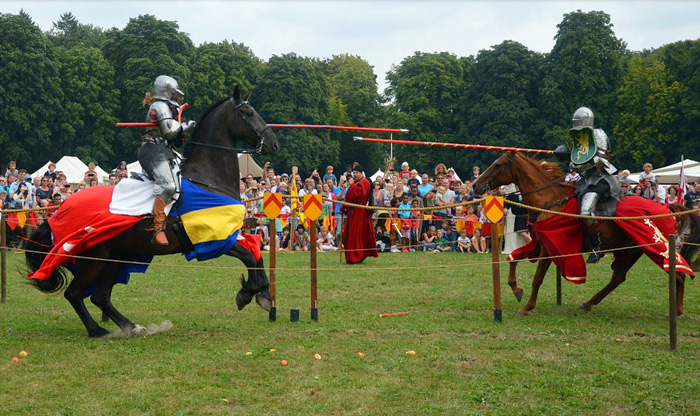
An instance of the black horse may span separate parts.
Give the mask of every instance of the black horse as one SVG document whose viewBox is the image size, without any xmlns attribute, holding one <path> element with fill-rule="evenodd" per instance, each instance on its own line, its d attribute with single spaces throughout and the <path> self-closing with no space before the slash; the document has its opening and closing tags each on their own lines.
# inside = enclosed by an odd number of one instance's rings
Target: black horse
<svg viewBox="0 0 700 416">
<path fill-rule="evenodd" d="M 240 90 L 236 86 L 232 96 L 221 100 L 213 105 L 205 112 L 184 149 L 185 160 L 181 167 L 182 176 L 197 185 L 212 192 L 240 200 L 240 178 L 236 142 L 240 140 L 255 148 L 255 152 L 265 154 L 275 154 L 279 146 L 276 136 L 248 101 L 250 94 L 242 98 Z M 97 324 L 85 307 L 84 298 L 89 288 L 95 283 L 95 288 L 90 300 L 125 333 L 131 333 L 137 326 L 120 313 L 111 303 L 111 293 L 122 264 L 115 262 L 85 259 L 76 259 L 73 271 L 74 278 L 69 282 L 64 269 L 60 268 L 46 280 L 30 279 L 31 283 L 40 290 L 47 293 L 56 292 L 67 286 L 64 295 L 76 311 L 86 328 L 90 337 L 102 337 L 110 333 Z M 161 246 L 151 243 L 153 224 L 152 218 L 145 218 L 130 228 L 113 238 L 93 246 L 80 255 L 86 257 L 121 261 L 130 255 L 161 255 L 181 253 L 187 249 L 178 240 L 175 221 L 169 221 L 165 231 L 170 245 Z M 269 309 L 269 284 L 262 259 L 256 261 L 252 253 L 237 244 L 226 254 L 239 258 L 248 269 L 248 281 L 241 278 L 242 288 L 235 299 L 239 310 L 249 303 L 254 296 L 262 308 Z M 33 232 L 27 245 L 26 262 L 31 271 L 37 271 L 53 244 L 49 223 L 45 222 Z"/>
</svg>

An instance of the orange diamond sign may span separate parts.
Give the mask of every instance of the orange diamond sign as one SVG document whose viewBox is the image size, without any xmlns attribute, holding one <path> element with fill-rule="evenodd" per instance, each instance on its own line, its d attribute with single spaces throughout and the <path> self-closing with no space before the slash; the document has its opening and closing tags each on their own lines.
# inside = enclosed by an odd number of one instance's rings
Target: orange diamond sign
<svg viewBox="0 0 700 416">
<path fill-rule="evenodd" d="M 504 211 L 504 198 L 501 196 L 486 196 L 484 202 L 484 212 L 487 219 L 493 223 L 497 223 L 501 221 Z"/>
<path fill-rule="evenodd" d="M 303 207 L 304 215 L 311 220 L 314 221 L 318 219 L 322 212 L 322 199 L 321 195 L 317 194 L 307 194 L 303 196 Z"/>
<path fill-rule="evenodd" d="M 276 219 L 280 215 L 283 202 L 282 201 L 282 195 L 279 193 L 268 193 L 263 194 L 263 204 L 264 212 L 267 217 L 271 219 Z"/>
</svg>

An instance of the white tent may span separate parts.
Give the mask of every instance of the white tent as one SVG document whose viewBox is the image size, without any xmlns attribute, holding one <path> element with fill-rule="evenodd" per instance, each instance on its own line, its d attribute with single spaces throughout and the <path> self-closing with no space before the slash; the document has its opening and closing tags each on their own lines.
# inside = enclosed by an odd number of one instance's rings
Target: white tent
<svg viewBox="0 0 700 416">
<path fill-rule="evenodd" d="M 451 166 L 448 170 L 448 171 L 451 170 L 454 172 L 454 178 L 459 181 L 461 182 L 462 181 L 461 179 L 456 172 L 457 171 L 453 168 Z"/>
<path fill-rule="evenodd" d="M 371 177 L 370 175 L 370 179 L 373 183 L 378 177 L 382 176 L 382 177 L 384 176 L 384 172 L 379 169 L 377 172 L 375 172 Z"/>
<path fill-rule="evenodd" d="M 69 183 L 80 183 L 84 178 L 85 173 L 89 170 L 88 166 L 77 157 L 73 156 L 63 156 L 56 164 L 56 171 L 60 171 L 65 174 Z M 30 175 L 33 177 L 42 176 L 48 169 L 48 165 L 52 162 L 50 161 Z M 95 171 L 97 172 L 98 180 L 102 183 L 108 176 L 107 172 L 96 166 Z"/>
<path fill-rule="evenodd" d="M 677 184 L 680 179 L 680 175 L 681 161 L 667 166 L 652 170 L 656 178 L 660 184 L 668 185 L 671 184 Z M 685 159 L 683 163 L 684 175 L 686 179 L 686 182 L 700 181 L 700 162 L 689 159 Z M 630 180 L 638 183 L 641 172 L 632 174 L 629 176 Z"/>
<path fill-rule="evenodd" d="M 244 177 L 251 173 L 255 177 L 263 177 L 263 169 L 255 161 L 250 154 L 238 154 L 239 167 L 240 171 L 241 177 Z M 138 161 L 135 161 L 127 165 L 127 171 L 130 173 L 134 172 L 137 173 L 142 173 L 142 167 Z"/>
</svg>

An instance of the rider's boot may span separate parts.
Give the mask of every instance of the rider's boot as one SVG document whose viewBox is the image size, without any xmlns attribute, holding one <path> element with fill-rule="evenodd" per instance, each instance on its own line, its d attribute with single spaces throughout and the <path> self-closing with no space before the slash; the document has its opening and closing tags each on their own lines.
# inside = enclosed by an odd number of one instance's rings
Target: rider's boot
<svg viewBox="0 0 700 416">
<path fill-rule="evenodd" d="M 168 245 L 169 242 L 165 233 L 165 225 L 166 216 L 164 210 L 165 206 L 167 205 L 164 199 L 156 195 L 153 210 L 154 220 L 153 218 L 154 226 L 154 233 L 152 241 L 159 245 Z"/>
<path fill-rule="evenodd" d="M 590 264 L 597 263 L 600 259 L 604 257 L 604 253 L 600 253 L 601 247 L 599 236 L 598 232 L 591 234 L 587 234 L 589 241 L 591 252 L 586 262 Z"/>
</svg>

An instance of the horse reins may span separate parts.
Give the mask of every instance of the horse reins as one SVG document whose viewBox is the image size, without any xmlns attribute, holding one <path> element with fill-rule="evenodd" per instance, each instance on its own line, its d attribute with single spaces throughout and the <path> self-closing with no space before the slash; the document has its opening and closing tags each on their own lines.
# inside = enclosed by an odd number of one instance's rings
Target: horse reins
<svg viewBox="0 0 700 416">
<path fill-rule="evenodd" d="M 238 153 L 254 154 L 252 153 L 261 154 L 264 144 L 264 137 L 262 133 L 271 128 L 268 124 L 261 130 L 257 130 L 250 119 L 239 109 L 250 102 L 246 101 L 243 101 L 237 105 L 233 97 L 228 101 L 232 104 L 237 118 L 239 114 L 243 120 L 257 136 L 260 140 L 259 144 L 256 149 L 241 149 L 233 147 L 212 144 L 194 141 L 190 141 L 191 144 L 195 145 L 223 150 L 235 151 Z"/>
</svg>

